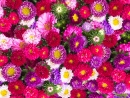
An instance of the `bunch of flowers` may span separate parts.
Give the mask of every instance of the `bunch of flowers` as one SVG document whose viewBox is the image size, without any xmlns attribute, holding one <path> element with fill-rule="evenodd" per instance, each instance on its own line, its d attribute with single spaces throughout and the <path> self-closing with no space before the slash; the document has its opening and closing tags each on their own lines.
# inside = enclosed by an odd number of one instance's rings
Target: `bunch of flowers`
<svg viewBox="0 0 130 98">
<path fill-rule="evenodd" d="M 130 0 L 0 0 L 0 98 L 129 98 L 130 96 Z"/>
</svg>

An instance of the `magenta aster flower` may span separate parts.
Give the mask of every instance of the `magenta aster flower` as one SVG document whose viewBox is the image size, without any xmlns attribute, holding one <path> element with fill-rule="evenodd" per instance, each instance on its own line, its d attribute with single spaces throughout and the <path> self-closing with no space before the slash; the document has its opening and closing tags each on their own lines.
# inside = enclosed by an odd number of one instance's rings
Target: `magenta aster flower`
<svg viewBox="0 0 130 98">
<path fill-rule="evenodd" d="M 36 9 L 34 5 L 33 4 L 33 3 L 26 1 L 24 1 L 18 10 L 19 17 L 24 20 L 29 20 L 36 16 Z"/>
<path fill-rule="evenodd" d="M 18 80 L 18 79 L 21 75 L 21 68 L 17 66 L 12 64 L 13 63 L 10 63 L 6 65 L 2 68 L 2 74 L 5 79 L 9 82 L 13 82 L 17 80 Z"/>
</svg>

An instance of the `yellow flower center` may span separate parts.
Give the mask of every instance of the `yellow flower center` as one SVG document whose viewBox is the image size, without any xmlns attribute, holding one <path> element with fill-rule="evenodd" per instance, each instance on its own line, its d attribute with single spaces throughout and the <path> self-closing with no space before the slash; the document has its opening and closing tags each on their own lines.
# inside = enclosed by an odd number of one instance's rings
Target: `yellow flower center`
<svg viewBox="0 0 130 98">
<path fill-rule="evenodd" d="M 81 94 L 79 92 L 77 95 L 77 98 L 80 98 L 81 96 Z"/>
<path fill-rule="evenodd" d="M 44 52 L 41 54 L 45 55 L 46 53 L 46 51 L 42 51 Z"/>
<path fill-rule="evenodd" d="M 7 40 L 6 42 L 6 39 L 2 39 L 2 43 L 5 44 L 6 44 Z"/>
<path fill-rule="evenodd" d="M 30 15 L 31 11 L 28 7 L 24 7 L 22 10 L 22 13 L 27 16 Z"/>
<path fill-rule="evenodd" d="M 31 49 L 29 49 L 29 53 L 32 54 L 33 52 L 33 50 Z"/>
<path fill-rule="evenodd" d="M 57 51 L 54 51 L 54 56 L 57 60 L 58 59 L 61 57 L 61 52 L 59 50 L 55 50 Z"/>
<path fill-rule="evenodd" d="M 41 11 L 45 10 L 45 7 L 43 5 L 40 9 Z"/>
<path fill-rule="evenodd" d="M 7 94 L 7 90 L 3 90 L 1 92 L 0 90 L 0 94 L 3 96 L 6 96 Z"/>
<path fill-rule="evenodd" d="M 128 13 L 129 17 L 130 15 L 130 10 Z"/>
<path fill-rule="evenodd" d="M 78 47 L 79 46 L 79 42 L 78 41 L 75 43 L 75 47 Z"/>
<path fill-rule="evenodd" d="M 80 75 L 85 75 L 86 73 L 85 69 L 84 71 L 83 69 L 80 73 L 82 74 Z"/>
<path fill-rule="evenodd" d="M 115 18 L 114 20 L 113 18 L 113 23 L 114 25 L 118 25 L 119 24 L 119 20 Z"/>
<path fill-rule="evenodd" d="M 72 65 L 73 61 L 74 60 L 69 60 L 69 64 L 70 62 Z"/>
<path fill-rule="evenodd" d="M 15 20 L 15 17 L 12 17 L 12 20 Z"/>
<path fill-rule="evenodd" d="M 64 92 L 64 95 L 66 95 L 70 92 L 69 91 L 67 88 Z"/>
<path fill-rule="evenodd" d="M 98 54 L 99 50 L 97 47 L 95 50 Z"/>
<path fill-rule="evenodd" d="M 48 32 L 51 28 L 51 24 L 49 23 L 45 23 L 44 26 L 45 30 L 48 30 Z"/>
<path fill-rule="evenodd" d="M 115 7 L 114 5 L 113 10 L 117 10 L 118 9 L 116 5 Z"/>
<path fill-rule="evenodd" d="M 34 39 L 34 35 L 30 35 L 29 37 L 31 40 Z"/>
<path fill-rule="evenodd" d="M 97 73 L 93 70 L 92 75 L 93 76 Z"/>
<path fill-rule="evenodd" d="M 2 27 L 6 25 L 4 23 L 0 23 L 0 27 L 1 25 Z"/>
<path fill-rule="evenodd" d="M 60 6 L 56 9 L 58 13 L 62 12 L 62 8 Z"/>
<path fill-rule="evenodd" d="M 72 17 L 74 21 L 78 21 L 79 18 L 77 14 L 74 14 Z"/>
<path fill-rule="evenodd" d="M 20 86 L 16 85 L 14 86 L 17 91 L 19 88 L 19 87 Z"/>
<path fill-rule="evenodd" d="M 34 77 L 33 76 L 30 80 L 30 82 L 32 82 L 36 81 L 36 78 Z"/>
<path fill-rule="evenodd" d="M 64 72 L 63 78 L 64 77 L 65 78 L 69 78 L 69 72 L 68 71 Z"/>
<path fill-rule="evenodd" d="M 85 9 L 84 14 L 87 14 L 87 11 Z"/>
<path fill-rule="evenodd" d="M 118 63 L 122 65 L 123 64 L 125 64 L 125 62 L 126 61 L 122 60 Z"/>
<path fill-rule="evenodd" d="M 5 60 L 0 59 L 0 62 L 3 62 Z"/>
<path fill-rule="evenodd" d="M 20 42 L 19 46 L 21 47 L 19 48 L 23 48 L 25 44 L 24 42 Z"/>
<path fill-rule="evenodd" d="M 107 67 L 104 66 L 103 69 L 105 71 L 107 71 Z"/>
<path fill-rule="evenodd" d="M 106 83 L 102 83 L 102 87 L 105 88 L 108 86 Z"/>
<path fill-rule="evenodd" d="M 94 6 L 96 7 L 94 7 L 97 12 L 101 12 L 103 9 L 103 8 L 102 4 L 99 3 Z"/>
<path fill-rule="evenodd" d="M 13 68 L 8 68 L 7 71 L 8 76 L 13 76 L 15 73 L 15 69 Z"/>
</svg>

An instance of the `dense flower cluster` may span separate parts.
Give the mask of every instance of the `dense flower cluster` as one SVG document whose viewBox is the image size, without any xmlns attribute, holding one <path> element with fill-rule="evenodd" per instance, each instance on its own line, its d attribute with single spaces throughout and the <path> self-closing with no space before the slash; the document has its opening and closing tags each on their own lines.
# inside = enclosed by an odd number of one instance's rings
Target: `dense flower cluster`
<svg viewBox="0 0 130 98">
<path fill-rule="evenodd" d="M 0 98 L 130 98 L 130 0 L 0 0 Z"/>
</svg>

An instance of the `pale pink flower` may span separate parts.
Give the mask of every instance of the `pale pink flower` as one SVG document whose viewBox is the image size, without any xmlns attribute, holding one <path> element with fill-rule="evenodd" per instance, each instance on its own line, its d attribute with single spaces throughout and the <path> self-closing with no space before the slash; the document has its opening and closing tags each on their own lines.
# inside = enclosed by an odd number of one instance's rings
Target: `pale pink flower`
<svg viewBox="0 0 130 98">
<path fill-rule="evenodd" d="M 4 15 L 4 11 L 2 7 L 0 7 L 0 18 Z"/>
<path fill-rule="evenodd" d="M 6 3 L 6 0 L 0 0 L 0 6 L 5 7 Z"/>
<path fill-rule="evenodd" d="M 75 0 L 64 0 L 64 1 L 68 8 L 73 10 L 74 9 L 76 8 L 77 1 Z"/>
</svg>

